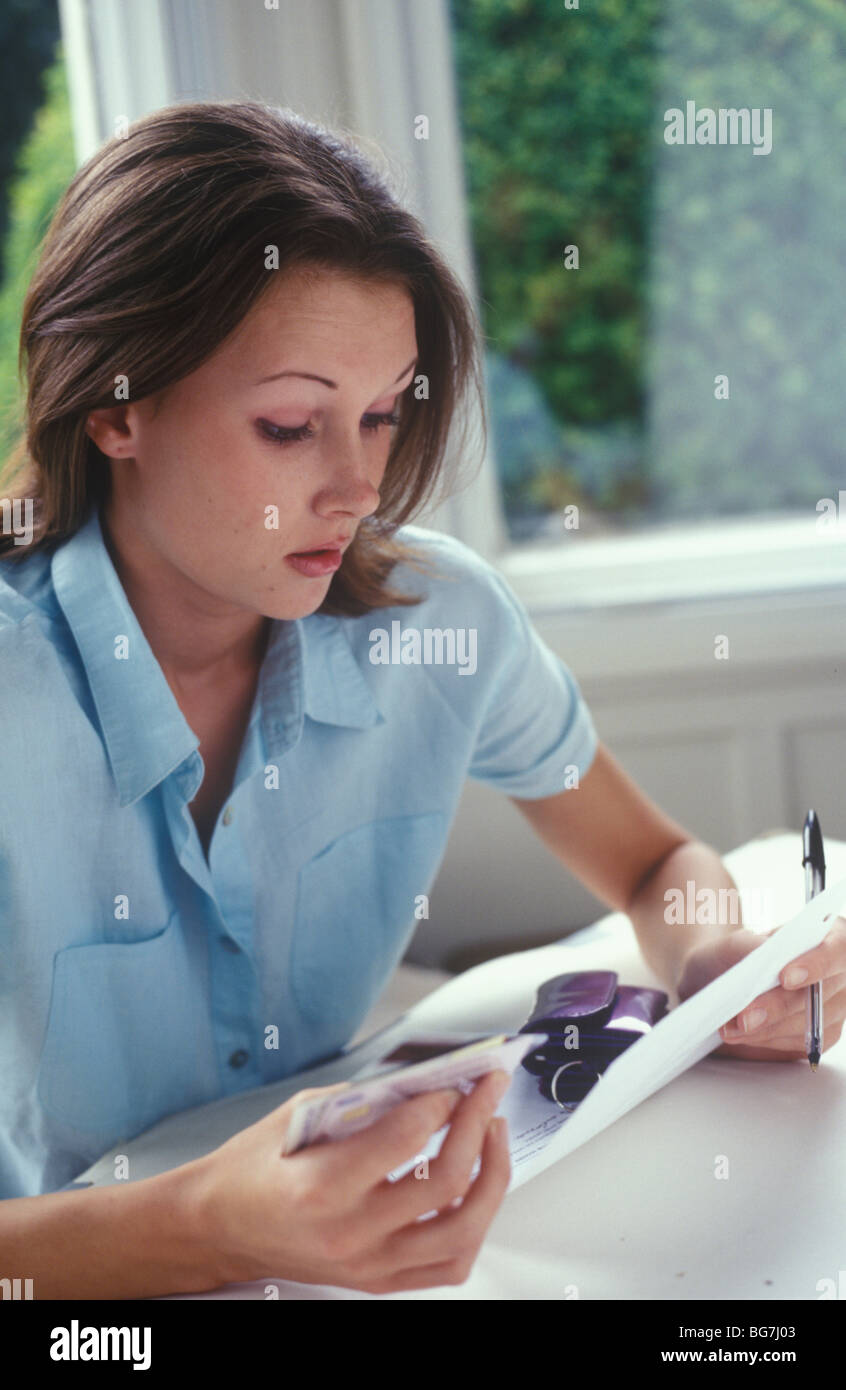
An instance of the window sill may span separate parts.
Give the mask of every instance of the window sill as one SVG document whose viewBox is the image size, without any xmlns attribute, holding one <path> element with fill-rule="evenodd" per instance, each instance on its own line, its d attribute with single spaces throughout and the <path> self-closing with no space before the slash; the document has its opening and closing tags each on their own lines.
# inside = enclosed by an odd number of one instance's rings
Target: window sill
<svg viewBox="0 0 846 1390">
<path fill-rule="evenodd" d="M 680 526 L 615 537 L 583 538 L 574 531 L 558 545 L 516 545 L 498 558 L 498 567 L 531 613 L 538 614 L 793 593 L 846 588 L 846 521 L 838 529 L 816 532 L 816 518 L 729 520 L 694 526 Z"/>
<path fill-rule="evenodd" d="M 813 667 L 838 684 L 846 656 L 846 545 L 841 534 L 816 533 L 812 519 L 749 522 L 731 521 L 607 539 L 578 538 L 572 545 L 515 547 L 497 560 L 498 568 L 526 607 L 543 639 L 572 667 L 577 677 L 599 690 L 604 683 L 649 684 L 668 675 L 679 690 L 687 681 L 694 690 L 720 672 L 719 689 L 759 683 L 764 689 L 805 678 Z M 716 660 L 718 649 L 732 659 Z M 728 649 L 716 639 L 728 637 Z"/>
</svg>

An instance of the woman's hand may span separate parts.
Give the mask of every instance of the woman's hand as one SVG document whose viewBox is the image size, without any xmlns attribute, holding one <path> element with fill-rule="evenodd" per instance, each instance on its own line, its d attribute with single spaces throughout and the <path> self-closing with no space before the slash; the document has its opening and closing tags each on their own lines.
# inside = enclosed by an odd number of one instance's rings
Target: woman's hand
<svg viewBox="0 0 846 1390">
<path fill-rule="evenodd" d="M 483 1076 L 466 1096 L 453 1090 L 425 1093 L 402 1102 L 372 1125 L 342 1140 L 322 1142 L 281 1158 L 280 1154 L 295 1102 L 338 1087 L 304 1089 L 262 1119 L 193 1164 L 192 1228 L 204 1232 L 210 1275 L 218 1284 L 276 1278 L 382 1293 L 465 1282 L 511 1178 L 506 1120 L 490 1123 L 511 1077 L 501 1070 Z M 399 1180 L 389 1181 L 386 1175 L 418 1156 L 430 1137 L 449 1122 L 450 1127 L 437 1156 L 426 1161 L 425 1176 L 413 1170 Z M 482 1160 L 478 1176 L 471 1182 L 471 1172 L 478 1154 Z M 416 1219 L 435 1209 L 439 1213 L 422 1222 Z"/>
<path fill-rule="evenodd" d="M 780 1061 L 807 1057 L 805 1037 L 808 989 L 813 982 L 822 982 L 823 1024 L 822 1052 L 828 1050 L 840 1039 L 846 1017 L 846 919 L 837 916 L 821 944 L 788 963 L 780 972 L 780 985 L 756 997 L 743 1011 L 719 1031 L 724 1042 L 713 1054 L 748 1060 Z M 695 993 L 762 943 L 778 927 L 759 934 L 744 928 L 695 948 L 686 959 L 679 979 L 678 992 L 680 1001 Z M 759 1010 L 767 1016 L 761 1019 L 750 1017 Z M 805 978 L 797 978 L 793 972 L 807 971 Z"/>
</svg>

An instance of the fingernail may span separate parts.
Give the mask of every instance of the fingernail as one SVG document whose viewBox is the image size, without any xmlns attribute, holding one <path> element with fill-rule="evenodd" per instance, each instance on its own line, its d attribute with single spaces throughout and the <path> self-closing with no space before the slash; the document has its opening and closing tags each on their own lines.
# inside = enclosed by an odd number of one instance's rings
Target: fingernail
<svg viewBox="0 0 846 1390">
<path fill-rule="evenodd" d="M 802 984 L 808 977 L 808 969 L 794 966 L 787 970 L 784 977 L 784 984 L 788 987 L 793 987 Z"/>
<path fill-rule="evenodd" d="M 743 1021 L 744 1031 L 749 1032 L 754 1030 L 759 1027 L 766 1021 L 767 1015 L 765 1010 L 758 1008 L 750 1011 L 749 1014 L 744 1016 Z"/>
</svg>

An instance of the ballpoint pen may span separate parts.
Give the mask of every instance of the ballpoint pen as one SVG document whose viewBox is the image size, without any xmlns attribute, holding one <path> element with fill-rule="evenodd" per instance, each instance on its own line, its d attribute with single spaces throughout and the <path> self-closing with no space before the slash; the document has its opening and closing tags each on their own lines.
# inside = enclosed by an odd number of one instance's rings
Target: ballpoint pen
<svg viewBox="0 0 846 1390">
<path fill-rule="evenodd" d="M 805 869 L 805 901 L 808 902 L 825 888 L 825 865 L 821 827 L 815 812 L 812 808 L 806 815 L 803 831 L 803 865 Z M 811 1069 L 816 1071 L 821 1056 L 823 1027 L 821 983 L 815 982 L 809 986 L 807 1011 L 806 1049 Z"/>
</svg>

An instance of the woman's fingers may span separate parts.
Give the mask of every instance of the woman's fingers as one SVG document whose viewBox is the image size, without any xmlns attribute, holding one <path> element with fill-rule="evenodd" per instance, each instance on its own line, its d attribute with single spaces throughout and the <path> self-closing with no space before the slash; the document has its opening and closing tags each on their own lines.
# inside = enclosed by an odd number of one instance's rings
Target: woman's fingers
<svg viewBox="0 0 846 1390">
<path fill-rule="evenodd" d="M 775 989 L 755 999 L 734 1019 L 720 1029 L 721 1036 L 728 1042 L 749 1039 L 757 1043 L 768 1040 L 772 1036 L 782 1036 L 794 1031 L 804 1031 L 807 1008 L 807 988 L 800 990 Z M 841 973 L 824 980 L 822 986 L 823 1016 L 826 1023 L 826 1010 L 833 1010 L 831 1022 L 846 1015 L 846 974 Z M 766 1012 L 766 1017 L 757 1021 L 754 1016 L 758 1010 Z M 745 1019 L 751 1025 L 745 1028 L 736 1026 Z"/>
<path fill-rule="evenodd" d="M 753 1059 L 752 1052 L 772 1053 L 777 1058 L 780 1053 L 791 1054 L 798 1057 L 806 1056 L 806 1038 L 807 1012 L 804 1008 L 748 1035 L 730 1035 L 724 1039 L 724 1046 L 716 1050 L 720 1054 Z M 846 985 L 823 1003 L 823 1052 L 839 1041 L 846 1018 Z"/>
<path fill-rule="evenodd" d="M 846 919 L 838 916 L 819 945 L 788 963 L 781 972 L 780 980 L 786 990 L 795 990 L 846 971 Z"/>
<path fill-rule="evenodd" d="M 356 1189 L 364 1195 L 376 1185 L 382 1186 L 386 1175 L 419 1153 L 431 1136 L 447 1124 L 464 1099 L 463 1094 L 454 1088 L 422 1093 L 402 1101 L 373 1123 L 343 1139 L 323 1142 L 309 1150 L 326 1164 L 328 1178 L 337 1182 L 344 1173 L 355 1173 Z"/>
<path fill-rule="evenodd" d="M 765 1061 L 786 1061 L 796 1059 L 807 1059 L 804 1041 L 795 1034 L 786 1037 L 767 1039 L 765 1043 L 758 1044 L 750 1041 L 750 1045 L 727 1043 L 716 1049 L 712 1055 L 725 1056 L 738 1060 Z M 843 1021 L 831 1024 L 824 1021 L 822 1048 L 824 1053 L 839 1042 L 843 1029 Z"/>
<path fill-rule="evenodd" d="M 838 916 L 819 945 L 785 965 L 780 973 L 780 984 L 756 998 L 735 1018 L 731 1020 L 719 1031 L 728 1042 L 755 1033 L 756 1040 L 764 1036 L 763 1027 L 770 1029 L 792 1015 L 797 1015 L 806 1008 L 806 990 L 812 983 L 823 983 L 823 1003 L 837 996 L 846 982 L 846 919 Z M 752 1019 L 762 1011 L 766 1014 L 766 1018 Z"/>
<path fill-rule="evenodd" d="M 449 1130 L 436 1157 L 424 1160 L 420 1154 L 422 1172 L 412 1171 L 396 1182 L 382 1182 L 366 1202 L 365 1217 L 376 1234 L 389 1234 L 407 1225 L 428 1212 L 445 1208 L 467 1192 L 473 1167 L 483 1147 L 489 1123 L 510 1080 L 508 1073 L 498 1071 L 486 1075 L 476 1083 L 471 1093 L 463 1097 L 451 1117 Z"/>
<path fill-rule="evenodd" d="M 386 1244 L 392 1265 L 400 1264 L 399 1278 L 420 1279 L 433 1286 L 440 1277 L 444 1283 L 463 1282 L 469 1275 L 492 1220 L 508 1188 L 511 1172 L 507 1122 L 500 1118 L 489 1122 L 481 1146 L 481 1166 L 478 1174 L 458 1207 L 449 1208 L 427 1221 L 413 1223 L 390 1238 Z M 409 1282 L 402 1287 L 423 1286 Z"/>
</svg>

